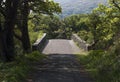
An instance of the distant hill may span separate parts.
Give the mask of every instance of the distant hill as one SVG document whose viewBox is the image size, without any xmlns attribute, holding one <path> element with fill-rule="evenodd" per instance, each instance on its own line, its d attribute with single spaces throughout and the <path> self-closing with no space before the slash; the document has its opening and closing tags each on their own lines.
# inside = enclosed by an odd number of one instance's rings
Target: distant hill
<svg viewBox="0 0 120 82">
<path fill-rule="evenodd" d="M 109 0 L 54 0 L 55 2 L 60 3 L 60 4 L 62 8 L 62 13 L 61 17 L 65 17 L 69 15 L 76 14 L 85 13 L 89 13 L 95 8 L 99 5 L 98 4 L 102 3 L 103 4 L 107 4 L 107 1 Z"/>
</svg>

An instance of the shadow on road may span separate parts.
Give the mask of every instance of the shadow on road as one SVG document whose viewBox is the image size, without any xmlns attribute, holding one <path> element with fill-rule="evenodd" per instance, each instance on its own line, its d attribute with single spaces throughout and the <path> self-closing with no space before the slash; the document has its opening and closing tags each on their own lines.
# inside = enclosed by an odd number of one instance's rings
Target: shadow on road
<svg viewBox="0 0 120 82">
<path fill-rule="evenodd" d="M 30 73 L 32 74 L 30 75 L 32 80 L 31 82 L 93 82 L 93 80 L 92 80 L 87 72 L 86 73 L 83 67 L 82 67 L 76 59 L 76 56 L 71 54 L 67 55 L 69 54 L 50 54 L 52 55 L 47 55 L 47 58 L 42 61 L 41 63 L 37 63 L 34 67 L 35 68 L 34 73 Z"/>
</svg>

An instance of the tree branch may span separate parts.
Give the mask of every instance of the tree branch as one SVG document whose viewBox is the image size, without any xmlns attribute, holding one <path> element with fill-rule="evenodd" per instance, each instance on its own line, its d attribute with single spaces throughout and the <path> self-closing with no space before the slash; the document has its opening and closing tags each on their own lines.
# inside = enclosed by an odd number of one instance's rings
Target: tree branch
<svg viewBox="0 0 120 82">
<path fill-rule="evenodd" d="M 120 6 L 114 1 L 116 0 L 112 0 L 112 2 L 116 8 L 118 8 L 120 11 Z"/>
</svg>

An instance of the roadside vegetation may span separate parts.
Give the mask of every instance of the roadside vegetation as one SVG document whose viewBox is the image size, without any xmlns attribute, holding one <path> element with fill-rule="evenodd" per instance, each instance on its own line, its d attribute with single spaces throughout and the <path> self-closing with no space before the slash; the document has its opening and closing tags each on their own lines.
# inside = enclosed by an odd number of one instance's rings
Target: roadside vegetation
<svg viewBox="0 0 120 82">
<path fill-rule="evenodd" d="M 90 29 L 89 30 L 89 31 L 92 35 L 92 39 L 87 39 L 94 41 L 90 48 L 90 50 L 87 55 L 77 55 L 80 62 L 86 69 L 90 74 L 90 75 L 94 77 L 95 81 L 96 82 L 119 82 L 120 80 L 120 49 L 120 32 L 119 34 L 120 28 L 119 29 L 120 21 L 120 7 L 119 0 L 110 0 L 109 6 L 99 5 L 99 7 L 94 9 L 92 14 L 88 16 L 87 23 Z M 87 38 L 91 38 L 91 37 L 90 33 L 87 37 Z M 86 35 L 84 36 L 82 36 L 82 37 L 86 39 Z M 91 42 L 90 40 L 89 42 Z M 117 5 L 119 6 L 116 6 Z M 80 34 L 81 36 L 81 33 Z"/>
<path fill-rule="evenodd" d="M 90 51 L 86 54 L 81 54 L 77 55 L 77 59 L 80 63 L 80 64 L 84 66 L 85 70 L 90 74 L 95 81 L 96 82 L 119 82 L 120 80 L 120 68 L 119 70 L 120 66 L 120 60 L 118 56 L 116 56 L 117 52 L 116 51 L 120 48 L 113 47 L 115 48 L 110 49 L 113 51 L 107 52 L 109 51 L 98 50 L 94 50 Z"/>
<path fill-rule="evenodd" d="M 44 34 L 42 33 L 46 33 L 48 34 L 47 38 L 51 39 L 58 38 L 66 39 L 70 39 L 72 34 L 75 33 L 81 38 L 90 44 L 88 54 L 84 56 L 78 56 L 78 61 L 85 66 L 86 70 L 90 72 L 92 76 L 96 79 L 96 82 L 120 82 L 120 28 L 120 0 L 109 0 L 109 1 L 108 5 L 105 5 L 101 4 L 90 13 L 86 14 L 79 14 L 66 17 L 63 19 L 59 18 L 56 14 L 62 13 L 61 12 L 61 8 L 58 3 L 54 3 L 53 1 L 46 0 L 46 2 L 37 0 L 29 0 L 31 1 L 23 0 L 1 0 L 0 3 L 0 82 L 25 82 L 22 80 L 25 80 L 29 70 L 31 70 L 30 64 L 35 61 L 36 62 L 42 60 L 44 57 L 41 53 L 37 52 L 32 52 L 31 45 L 39 38 Z"/>
<path fill-rule="evenodd" d="M 30 71 L 34 69 L 33 68 L 32 66 L 33 66 L 35 62 L 39 62 L 43 60 L 45 57 L 46 59 L 46 56 L 42 54 L 37 51 L 35 51 L 29 54 L 22 54 L 18 56 L 16 56 L 15 60 L 12 62 L 7 63 L 1 62 L 0 63 L 0 82 L 28 82 L 29 77 L 27 77 Z"/>
<path fill-rule="evenodd" d="M 32 52 L 32 44 L 43 35 L 43 32 L 40 28 L 39 30 L 39 25 L 37 24 L 39 21 L 40 20 L 38 16 L 44 15 L 53 17 L 53 13 L 60 13 L 61 11 L 59 4 L 52 1 L 46 0 L 48 1 L 38 0 L 0 0 L 0 82 L 27 82 L 27 77 L 29 73 L 32 69 L 32 64 L 35 62 L 39 62 L 46 57 L 44 55 L 37 51 Z"/>
</svg>

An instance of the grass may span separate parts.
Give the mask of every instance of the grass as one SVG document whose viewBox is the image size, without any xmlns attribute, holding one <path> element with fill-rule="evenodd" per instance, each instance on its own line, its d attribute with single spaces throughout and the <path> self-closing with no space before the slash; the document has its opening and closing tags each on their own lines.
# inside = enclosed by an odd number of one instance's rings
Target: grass
<svg viewBox="0 0 120 82">
<path fill-rule="evenodd" d="M 90 74 L 95 80 L 95 82 L 120 82 L 120 68 L 119 70 L 120 66 L 120 62 L 117 60 L 119 60 L 115 55 L 115 54 L 110 55 L 110 54 L 105 51 L 99 50 L 95 50 L 97 51 L 90 51 L 88 54 L 87 52 L 85 56 L 85 54 L 77 55 L 77 60 L 85 67 L 86 71 L 90 73 Z"/>
<path fill-rule="evenodd" d="M 36 51 L 30 54 L 27 54 L 19 56 L 17 56 L 15 61 L 8 63 L 2 63 L 1 61 L 0 66 L 0 82 L 27 82 L 27 76 L 32 69 L 31 65 L 33 62 L 37 62 L 40 61 L 45 58 L 45 55 L 40 54 L 40 53 Z"/>
</svg>

